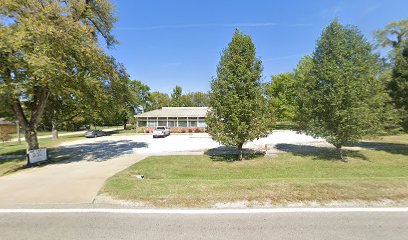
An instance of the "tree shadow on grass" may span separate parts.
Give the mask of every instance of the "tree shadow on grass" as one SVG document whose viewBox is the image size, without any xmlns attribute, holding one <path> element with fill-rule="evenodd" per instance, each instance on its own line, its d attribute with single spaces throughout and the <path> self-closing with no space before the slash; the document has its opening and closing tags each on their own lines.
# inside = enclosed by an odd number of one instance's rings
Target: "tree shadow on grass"
<svg viewBox="0 0 408 240">
<path fill-rule="evenodd" d="M 209 149 L 208 150 L 203 153 L 208 156 L 214 161 L 232 162 L 240 160 L 239 159 L 239 153 L 237 149 L 237 148 L 228 147 L 224 146 L 220 146 L 220 147 Z M 265 152 L 251 149 L 243 149 L 243 160 L 251 160 L 257 158 L 265 156 Z"/>
<path fill-rule="evenodd" d="M 359 147 L 371 150 L 378 150 L 387 152 L 393 154 L 397 154 L 408 155 L 408 144 L 396 143 L 377 142 L 371 141 L 362 141 L 358 143 L 351 146 L 358 147 Z"/>
<path fill-rule="evenodd" d="M 337 151 L 334 147 L 320 147 L 307 145 L 285 144 L 278 144 L 274 146 L 278 150 L 292 153 L 296 156 L 311 157 L 315 160 L 341 161 L 341 160 Z M 368 161 L 367 157 L 359 152 L 354 150 L 343 150 L 343 158 L 357 158 Z"/>
</svg>

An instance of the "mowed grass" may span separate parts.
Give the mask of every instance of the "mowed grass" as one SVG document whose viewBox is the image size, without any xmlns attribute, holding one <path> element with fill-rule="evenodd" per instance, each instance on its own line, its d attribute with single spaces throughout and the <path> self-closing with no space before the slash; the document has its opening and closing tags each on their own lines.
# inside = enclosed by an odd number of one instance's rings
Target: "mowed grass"
<svg viewBox="0 0 408 240">
<path fill-rule="evenodd" d="M 15 156 L 15 157 L 4 159 L 0 159 L 0 176 L 15 172 L 23 168 L 27 163 L 25 158 L 26 150 L 26 144 L 24 140 L 20 144 L 17 142 L 11 142 L 3 144 L 0 144 L 0 155 L 9 156 Z M 41 148 L 47 148 L 51 153 L 53 149 L 57 147 L 63 142 L 69 141 L 73 141 L 81 138 L 84 134 L 75 134 L 77 135 L 61 136 L 58 140 L 54 140 L 50 138 L 43 139 L 39 139 L 39 144 Z"/>
<path fill-rule="evenodd" d="M 281 153 L 274 157 L 259 157 L 248 160 L 238 161 L 229 161 L 229 158 L 206 156 L 164 156 L 150 157 L 138 163 L 108 179 L 101 191 L 117 199 L 139 201 L 159 207 L 210 207 L 218 203 L 224 203 L 240 201 L 248 201 L 253 203 L 282 204 L 297 202 L 314 202 L 327 203 L 333 201 L 375 201 L 390 200 L 398 202 L 408 202 L 408 135 L 401 135 L 396 137 L 385 137 L 378 141 L 389 143 L 396 142 L 397 146 L 389 149 L 375 150 L 345 151 L 349 163 L 341 162 L 332 157 L 335 153 L 324 148 L 317 152 L 295 153 Z M 138 180 L 135 175 L 145 175 L 145 180 Z"/>
</svg>

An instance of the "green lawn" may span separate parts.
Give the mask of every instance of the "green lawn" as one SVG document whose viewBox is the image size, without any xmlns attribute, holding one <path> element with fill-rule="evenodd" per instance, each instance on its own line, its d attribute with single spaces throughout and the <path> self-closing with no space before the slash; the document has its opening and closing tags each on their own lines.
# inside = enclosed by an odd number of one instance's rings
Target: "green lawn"
<svg viewBox="0 0 408 240">
<path fill-rule="evenodd" d="M 20 145 L 18 142 L 11 142 L 3 144 L 0 144 L 0 155 L 11 155 L 16 156 L 15 158 L 5 159 L 0 159 L 0 176 L 10 173 L 14 172 L 17 170 L 22 168 L 26 163 L 25 157 L 24 156 L 26 152 L 26 144 L 23 139 Z M 43 139 L 39 139 L 39 143 L 41 148 L 47 148 L 51 151 L 63 142 L 67 141 L 71 141 L 79 139 L 84 136 L 81 134 L 75 134 L 77 135 L 61 136 L 58 140 L 54 140 L 50 138 Z"/>
<path fill-rule="evenodd" d="M 360 200 L 365 201 L 390 200 L 408 202 L 408 135 L 401 135 L 396 137 L 384 137 L 377 142 L 388 143 L 382 146 L 382 150 L 345 151 L 349 163 L 344 163 L 335 159 L 333 152 L 323 148 L 319 151 L 302 153 L 298 152 L 278 154 L 274 157 L 259 157 L 238 162 L 229 160 L 225 157 L 195 156 L 166 156 L 150 157 L 138 163 L 110 178 L 100 192 L 106 193 L 117 199 L 143 201 L 149 204 L 162 207 L 210 207 L 219 202 L 248 201 L 255 201 L 276 204 L 285 204 L 290 202 L 315 201 L 323 203 L 335 200 L 342 201 Z M 138 180 L 133 175 L 143 174 L 146 180 Z"/>
</svg>

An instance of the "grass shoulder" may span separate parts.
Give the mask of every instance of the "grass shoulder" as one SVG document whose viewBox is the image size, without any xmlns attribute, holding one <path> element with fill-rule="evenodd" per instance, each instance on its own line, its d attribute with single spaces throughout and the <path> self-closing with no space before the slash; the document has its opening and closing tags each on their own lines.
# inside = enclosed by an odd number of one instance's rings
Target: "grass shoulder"
<svg viewBox="0 0 408 240">
<path fill-rule="evenodd" d="M 382 143 L 392 143 L 405 144 L 406 148 L 396 148 L 390 149 L 347 151 L 348 164 L 329 157 L 331 153 L 327 152 L 309 153 L 290 152 L 278 154 L 274 157 L 258 157 L 240 161 L 224 161 L 218 157 L 212 157 L 207 155 L 191 156 L 162 156 L 150 157 L 138 163 L 108 179 L 101 191 L 102 194 L 107 194 L 116 199 L 144 202 L 148 205 L 160 207 L 212 207 L 219 203 L 242 201 L 251 202 L 257 202 L 280 205 L 296 202 L 312 202 L 327 203 L 333 201 L 375 201 L 390 200 L 398 202 L 403 201 L 408 201 L 408 136 L 383 138 Z M 135 175 L 145 175 L 145 180 L 136 179 Z"/>
<path fill-rule="evenodd" d="M 15 142 L 11 142 L 0 145 L 0 155 L 2 155 L 2 158 L 0 158 L 0 176 L 15 172 L 21 169 L 23 169 L 26 164 L 25 153 L 26 155 L 26 144 L 23 140 L 21 143 Z M 74 135 L 62 136 L 57 139 L 46 138 L 44 139 L 39 139 L 40 148 L 46 148 L 52 153 L 53 149 L 59 146 L 62 142 L 73 141 L 77 140 L 83 137 L 83 134 L 78 134 Z"/>
</svg>

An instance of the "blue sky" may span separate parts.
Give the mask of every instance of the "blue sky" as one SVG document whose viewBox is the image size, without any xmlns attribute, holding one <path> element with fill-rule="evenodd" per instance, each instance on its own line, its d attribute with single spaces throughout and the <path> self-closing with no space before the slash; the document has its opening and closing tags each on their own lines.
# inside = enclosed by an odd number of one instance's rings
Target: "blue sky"
<svg viewBox="0 0 408 240">
<path fill-rule="evenodd" d="M 210 87 L 209 81 L 216 73 L 216 66 L 220 58 L 220 54 L 231 39 L 235 27 L 239 27 L 242 32 L 251 35 L 257 49 L 257 56 L 261 58 L 264 66 L 263 81 L 270 81 L 270 75 L 292 70 L 303 55 L 313 53 L 316 41 L 327 24 L 337 16 L 340 22 L 357 26 L 370 42 L 372 42 L 372 31 L 383 27 L 389 22 L 402 19 L 408 17 L 408 0 L 388 0 L 380 1 L 368 0 L 332 1 L 316 0 L 312 1 L 242 0 L 137 0 L 113 0 L 116 10 L 116 15 L 119 19 L 115 26 L 114 33 L 120 43 L 107 52 L 124 64 L 132 79 L 140 80 L 151 87 L 152 91 L 158 91 L 170 93 L 176 84 L 182 86 L 183 92 L 202 91 L 208 91 Z"/>
</svg>

